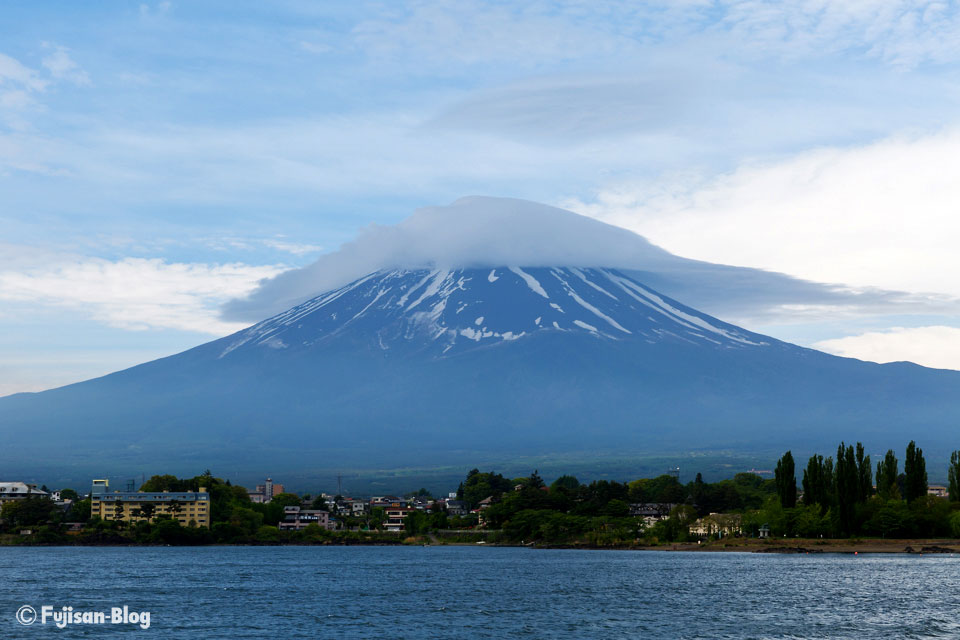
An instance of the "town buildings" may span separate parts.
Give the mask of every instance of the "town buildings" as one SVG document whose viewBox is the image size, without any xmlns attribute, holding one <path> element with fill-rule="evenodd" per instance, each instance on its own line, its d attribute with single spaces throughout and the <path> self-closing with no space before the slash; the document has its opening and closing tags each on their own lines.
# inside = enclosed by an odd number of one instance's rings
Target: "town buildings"
<svg viewBox="0 0 960 640">
<path fill-rule="evenodd" d="M 323 529 L 334 530 L 334 524 L 330 521 L 328 512 L 321 510 L 311 510 L 303 509 L 298 506 L 286 506 L 284 509 L 284 519 L 280 522 L 278 526 L 281 531 L 286 530 L 298 531 L 304 529 L 311 524 L 315 524 Z"/>
<path fill-rule="evenodd" d="M 469 514 L 469 509 L 467 504 L 464 500 L 448 499 L 445 503 L 448 516 L 463 516 Z"/>
<path fill-rule="evenodd" d="M 274 497 L 284 492 L 284 486 L 278 483 L 274 483 L 272 478 L 267 477 L 264 484 L 256 485 L 256 489 L 248 492 L 251 502 L 263 504 L 271 502 Z"/>
<path fill-rule="evenodd" d="M 742 517 L 740 514 L 728 514 L 712 513 L 707 516 L 701 518 L 695 521 L 689 528 L 690 535 L 700 537 L 707 537 L 715 535 L 721 537 L 740 534 Z"/>
<path fill-rule="evenodd" d="M 95 479 L 92 484 L 91 499 L 91 516 L 107 520 L 130 522 L 142 521 L 153 522 L 160 516 L 168 516 L 184 526 L 210 527 L 210 497 L 205 487 L 200 487 L 198 492 L 144 492 L 138 491 L 110 492 L 108 479 Z"/>
<path fill-rule="evenodd" d="M 949 491 L 946 486 L 938 485 L 929 485 L 927 491 L 928 495 L 930 495 L 941 498 L 949 498 Z"/>
<path fill-rule="evenodd" d="M 634 503 L 629 505 L 629 514 L 634 517 L 642 518 L 645 526 L 651 526 L 657 522 L 668 517 L 671 511 L 678 505 L 674 503 Z"/>
<path fill-rule="evenodd" d="M 402 531 L 404 528 L 404 520 L 409 513 L 416 509 L 405 507 L 390 507 L 385 510 L 384 530 L 389 531 Z"/>
<path fill-rule="evenodd" d="M 40 489 L 34 484 L 30 484 L 14 481 L 12 482 L 0 482 L 0 508 L 4 503 L 22 500 L 28 497 L 49 497 L 49 493 Z"/>
</svg>

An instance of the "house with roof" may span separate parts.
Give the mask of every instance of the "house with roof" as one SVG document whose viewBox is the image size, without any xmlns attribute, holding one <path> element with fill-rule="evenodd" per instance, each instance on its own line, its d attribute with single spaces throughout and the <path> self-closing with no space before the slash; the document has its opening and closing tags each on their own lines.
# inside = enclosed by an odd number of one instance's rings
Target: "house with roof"
<svg viewBox="0 0 960 640">
<path fill-rule="evenodd" d="M 298 531 L 304 529 L 311 524 L 315 524 L 323 529 L 332 530 L 336 527 L 329 517 L 329 512 L 323 510 L 303 509 L 299 506 L 286 506 L 284 509 L 284 519 L 278 523 L 278 527 L 281 531 L 286 530 Z"/>
<path fill-rule="evenodd" d="M 730 535 L 739 535 L 742 530 L 741 525 L 743 517 L 739 514 L 730 514 L 712 513 L 695 521 L 689 528 L 690 535 L 692 536 L 704 538 L 712 536 L 723 537 Z"/>
<path fill-rule="evenodd" d="M 678 505 L 675 503 L 634 503 L 629 505 L 629 514 L 634 517 L 641 518 L 645 526 L 650 526 L 668 517 L 671 511 Z"/>
<path fill-rule="evenodd" d="M 23 500 L 32 497 L 39 497 L 50 498 L 50 493 L 37 488 L 37 485 L 16 481 L 0 482 L 0 508 L 4 504 L 10 502 Z"/>
</svg>

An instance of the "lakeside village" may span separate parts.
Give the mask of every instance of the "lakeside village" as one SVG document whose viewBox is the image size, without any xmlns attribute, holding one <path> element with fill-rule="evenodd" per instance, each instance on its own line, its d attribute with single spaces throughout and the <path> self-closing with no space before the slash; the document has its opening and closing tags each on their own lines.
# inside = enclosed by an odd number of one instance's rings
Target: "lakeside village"
<svg viewBox="0 0 960 640">
<path fill-rule="evenodd" d="M 166 475 L 152 477 L 136 490 L 117 491 L 104 479 L 93 479 L 88 494 L 65 488 L 58 491 L 18 481 L 0 482 L 0 541 L 4 544 L 467 544 L 514 544 L 603 548 L 653 547 L 667 543 L 716 543 L 743 539 L 960 538 L 960 450 L 950 455 L 947 486 L 929 485 L 923 451 L 912 442 L 907 447 L 902 471 L 896 454 L 890 450 L 874 467 L 862 444 L 838 446 L 835 458 L 815 455 L 808 460 L 799 487 L 792 453 L 781 456 L 771 479 L 752 471 L 709 484 L 700 476 L 682 485 L 676 473 L 622 483 L 604 480 L 582 483 L 567 474 L 547 485 L 538 473 L 512 479 L 493 472 L 470 471 L 455 492 L 436 498 L 423 489 L 403 496 L 378 496 L 360 499 L 341 495 L 296 495 L 271 479 L 251 490 L 206 473 L 189 479 Z"/>
</svg>

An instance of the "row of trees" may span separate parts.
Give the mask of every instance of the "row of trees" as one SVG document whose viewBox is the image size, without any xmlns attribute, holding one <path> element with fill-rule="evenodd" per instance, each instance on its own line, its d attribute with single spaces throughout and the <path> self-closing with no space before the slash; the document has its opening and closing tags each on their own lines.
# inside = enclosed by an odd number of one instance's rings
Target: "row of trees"
<svg viewBox="0 0 960 640">
<path fill-rule="evenodd" d="M 896 534 L 953 535 L 953 511 L 960 508 L 960 452 L 952 452 L 948 472 L 950 502 L 928 496 L 928 478 L 923 450 L 912 441 L 906 447 L 902 473 L 894 450 L 888 450 L 874 468 L 861 442 L 851 446 L 841 442 L 834 458 L 816 454 L 810 457 L 802 476 L 802 505 L 798 505 L 798 493 L 794 460 L 791 451 L 786 452 L 778 461 L 775 473 L 775 485 L 783 524 L 780 528 L 796 534 L 799 529 L 819 531 L 819 535 Z M 798 518 L 804 522 L 802 526 L 797 524 Z M 811 525 L 811 519 L 820 521 Z"/>
<path fill-rule="evenodd" d="M 772 484 L 754 473 L 738 473 L 732 478 L 713 483 L 706 483 L 699 472 L 692 483 L 681 484 L 675 476 L 667 475 L 624 482 L 601 480 L 582 485 L 575 476 L 562 475 L 548 486 L 548 494 L 573 507 L 577 514 L 592 516 L 610 511 L 609 503 L 612 499 L 627 503 L 693 504 L 699 514 L 759 508 L 774 491 Z M 530 477 L 509 479 L 495 472 L 484 472 L 474 469 L 469 472 L 465 481 L 460 484 L 457 495 L 471 509 L 477 508 L 482 500 L 492 497 L 496 503 L 505 495 L 514 492 L 515 487 L 543 489 L 545 485 L 536 470 Z"/>
<path fill-rule="evenodd" d="M 665 475 L 626 482 L 601 480 L 581 484 L 574 476 L 563 475 L 546 487 L 537 471 L 527 477 L 509 479 L 497 473 L 473 469 L 460 485 L 458 496 L 474 509 L 486 498 L 492 498 L 492 505 L 483 510 L 483 518 L 488 528 L 502 531 L 503 539 L 519 542 L 542 541 L 553 543 L 583 543 L 602 546 L 632 544 L 640 537 L 655 540 L 676 540 L 685 538 L 690 524 L 698 517 L 709 513 L 760 509 L 770 500 L 776 501 L 774 482 L 752 473 L 739 473 L 732 478 L 713 483 L 705 482 L 699 473 L 693 482 L 681 484 L 675 476 Z M 654 504 L 668 516 L 652 527 L 646 527 L 643 519 L 630 515 L 631 504 Z M 416 517 L 416 533 L 426 532 L 421 526 L 429 523 L 428 518 Z"/>
</svg>

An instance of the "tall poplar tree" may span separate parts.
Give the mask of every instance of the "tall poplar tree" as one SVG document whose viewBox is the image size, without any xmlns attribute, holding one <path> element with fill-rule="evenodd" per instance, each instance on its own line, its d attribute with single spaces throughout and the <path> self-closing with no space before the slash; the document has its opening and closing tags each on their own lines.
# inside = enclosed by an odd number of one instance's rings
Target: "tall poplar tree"
<svg viewBox="0 0 960 640">
<path fill-rule="evenodd" d="M 797 487 L 795 467 L 795 463 L 791 451 L 787 451 L 777 463 L 775 474 L 775 482 L 779 498 L 783 508 L 795 508 L 797 500 Z"/>
<path fill-rule="evenodd" d="M 900 496 L 897 484 L 897 478 L 899 473 L 898 466 L 898 461 L 892 449 L 888 451 L 883 460 L 878 462 L 876 475 L 877 493 L 884 500 L 899 500 Z"/>
<path fill-rule="evenodd" d="M 802 482 L 804 493 L 803 502 L 807 505 L 820 505 L 821 513 L 825 513 L 834 503 L 833 470 L 833 458 L 824 459 L 822 455 L 814 454 L 808 461 L 807 467 L 804 471 Z"/>
<path fill-rule="evenodd" d="M 926 495 L 928 487 L 927 475 L 925 465 L 922 449 L 916 446 L 915 442 L 911 441 L 908 446 L 906 451 L 905 466 L 905 499 L 909 503 Z"/>
<path fill-rule="evenodd" d="M 854 531 L 854 515 L 860 489 L 855 455 L 853 445 L 847 446 L 842 442 L 838 447 L 836 464 L 834 470 L 834 491 L 837 508 L 836 515 L 839 532 L 843 535 L 851 535 Z"/>
<path fill-rule="evenodd" d="M 864 502 L 873 494 L 873 482 L 870 455 L 864 456 L 864 446 L 859 441 L 856 446 L 856 459 L 858 482 L 857 502 Z"/>
<path fill-rule="evenodd" d="M 948 469 L 949 489 L 949 495 L 950 501 L 956 502 L 960 501 L 960 451 L 955 451 L 951 453 L 950 464 Z"/>
</svg>

